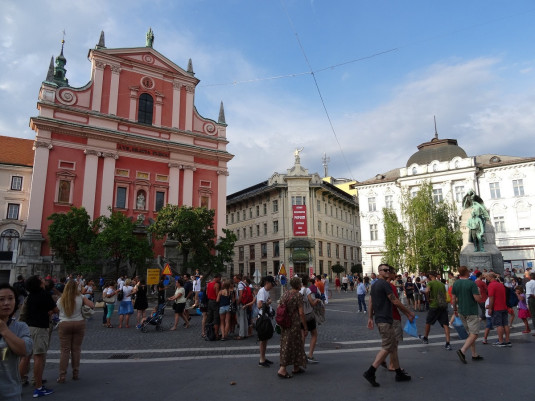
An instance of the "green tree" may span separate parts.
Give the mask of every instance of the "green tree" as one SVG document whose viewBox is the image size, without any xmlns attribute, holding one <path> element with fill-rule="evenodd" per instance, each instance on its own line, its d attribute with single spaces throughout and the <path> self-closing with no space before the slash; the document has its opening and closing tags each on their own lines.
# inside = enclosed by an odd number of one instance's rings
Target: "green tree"
<svg viewBox="0 0 535 401">
<path fill-rule="evenodd" d="M 428 182 L 424 182 L 416 195 L 411 197 L 407 189 L 402 195 L 401 210 L 401 223 L 391 209 L 383 209 L 385 236 L 385 262 L 410 271 L 424 271 L 435 270 L 442 271 L 444 266 L 458 266 L 460 249 L 462 244 L 462 235 L 460 231 L 460 224 L 455 205 L 442 201 L 436 203 L 433 198 L 433 186 Z"/>
<path fill-rule="evenodd" d="M 407 248 L 406 233 L 402 223 L 398 221 L 398 217 L 394 210 L 390 208 L 383 208 L 383 216 L 385 235 L 385 251 L 384 253 L 383 262 L 400 269 L 406 270 L 405 261 Z"/>
<path fill-rule="evenodd" d="M 213 272 L 220 272 L 224 270 L 224 263 L 231 261 L 232 251 L 236 238 L 234 234 L 227 230 L 225 232 L 225 237 L 221 237 L 216 245 L 216 234 L 214 228 L 215 211 L 204 208 L 196 208 L 185 206 L 167 205 L 159 211 L 157 219 L 148 229 L 159 239 L 166 237 L 171 240 L 177 241 L 177 246 L 182 256 L 182 267 L 186 271 L 198 268 L 203 270 L 206 276 Z"/>
<path fill-rule="evenodd" d="M 90 217 L 84 208 L 72 207 L 67 213 L 55 213 L 46 218 L 52 221 L 48 230 L 48 236 L 51 248 L 54 250 L 55 255 L 59 257 L 67 271 L 84 270 L 88 270 L 86 262 L 92 242 L 96 238 L 90 221 Z"/>
<path fill-rule="evenodd" d="M 338 263 L 331 266 L 331 269 L 334 273 L 339 274 L 345 272 L 345 270 L 343 266 L 340 264 Z"/>
<path fill-rule="evenodd" d="M 362 264 L 358 263 L 357 264 L 353 264 L 351 267 L 351 273 L 361 275 L 363 272 L 363 268 Z"/>
<path fill-rule="evenodd" d="M 119 270 L 122 264 L 127 262 L 136 269 L 142 268 L 146 266 L 147 261 L 153 257 L 152 248 L 146 237 L 138 237 L 134 232 L 136 228 L 136 224 L 131 218 L 126 216 L 120 212 L 113 212 L 108 216 L 101 216 L 95 220 L 94 225 L 98 232 L 97 236 L 93 243 L 93 251 L 103 258 L 110 260 L 114 266 L 116 276 L 119 276 Z"/>
</svg>

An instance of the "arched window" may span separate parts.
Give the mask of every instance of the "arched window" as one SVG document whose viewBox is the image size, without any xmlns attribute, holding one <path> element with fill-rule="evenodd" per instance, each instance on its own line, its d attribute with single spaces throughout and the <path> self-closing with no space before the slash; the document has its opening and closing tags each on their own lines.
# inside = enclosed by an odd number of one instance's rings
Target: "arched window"
<svg viewBox="0 0 535 401">
<path fill-rule="evenodd" d="M 153 115 L 153 100 L 152 96 L 146 93 L 142 93 L 139 98 L 138 113 L 138 122 L 140 123 L 152 125 Z"/>
</svg>

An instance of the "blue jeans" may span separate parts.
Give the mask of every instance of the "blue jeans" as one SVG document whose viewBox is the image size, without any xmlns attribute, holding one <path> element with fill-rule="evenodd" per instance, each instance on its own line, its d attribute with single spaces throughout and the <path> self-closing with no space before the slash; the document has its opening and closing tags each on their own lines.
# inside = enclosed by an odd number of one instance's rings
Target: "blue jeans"
<svg viewBox="0 0 535 401">
<path fill-rule="evenodd" d="M 365 301 L 365 294 L 358 294 L 357 297 L 358 298 L 358 302 L 359 312 L 361 312 L 364 310 L 366 313 L 367 309 Z"/>
</svg>

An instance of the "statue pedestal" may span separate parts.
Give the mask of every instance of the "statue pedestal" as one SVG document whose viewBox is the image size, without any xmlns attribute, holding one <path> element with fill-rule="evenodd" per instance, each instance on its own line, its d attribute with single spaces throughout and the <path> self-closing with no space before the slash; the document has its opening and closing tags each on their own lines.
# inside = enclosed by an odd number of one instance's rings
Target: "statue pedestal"
<svg viewBox="0 0 535 401">
<path fill-rule="evenodd" d="M 470 269 L 482 271 L 484 269 L 503 275 L 504 270 L 503 263 L 503 257 L 500 250 L 495 246 L 495 234 L 494 227 L 487 221 L 485 225 L 484 244 L 484 252 L 474 252 L 474 244 L 468 241 L 469 231 L 466 225 L 467 222 L 470 217 L 470 209 L 466 209 L 462 211 L 461 220 L 461 231 L 463 235 L 463 244 L 460 256 L 460 265 L 468 267 Z"/>
<path fill-rule="evenodd" d="M 504 270 L 503 265 L 503 258 L 501 252 L 493 245 L 485 244 L 485 252 L 474 252 L 473 244 L 469 244 L 461 251 L 460 258 L 460 265 L 464 265 L 470 269 L 483 271 L 483 269 L 487 269 L 487 271 L 493 271 L 498 274 L 503 275 Z"/>
</svg>

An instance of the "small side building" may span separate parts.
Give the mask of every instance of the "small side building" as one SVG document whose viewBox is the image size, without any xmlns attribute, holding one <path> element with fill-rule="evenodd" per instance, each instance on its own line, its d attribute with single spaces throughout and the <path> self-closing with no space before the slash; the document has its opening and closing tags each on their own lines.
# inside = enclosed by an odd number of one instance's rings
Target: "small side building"
<svg viewBox="0 0 535 401">
<path fill-rule="evenodd" d="M 0 282 L 15 282 L 15 272 L 14 268 L 18 260 L 20 240 L 25 231 L 28 214 L 33 161 L 33 140 L 24 139 L 5 136 L 0 136 L 0 256 Z"/>
</svg>

